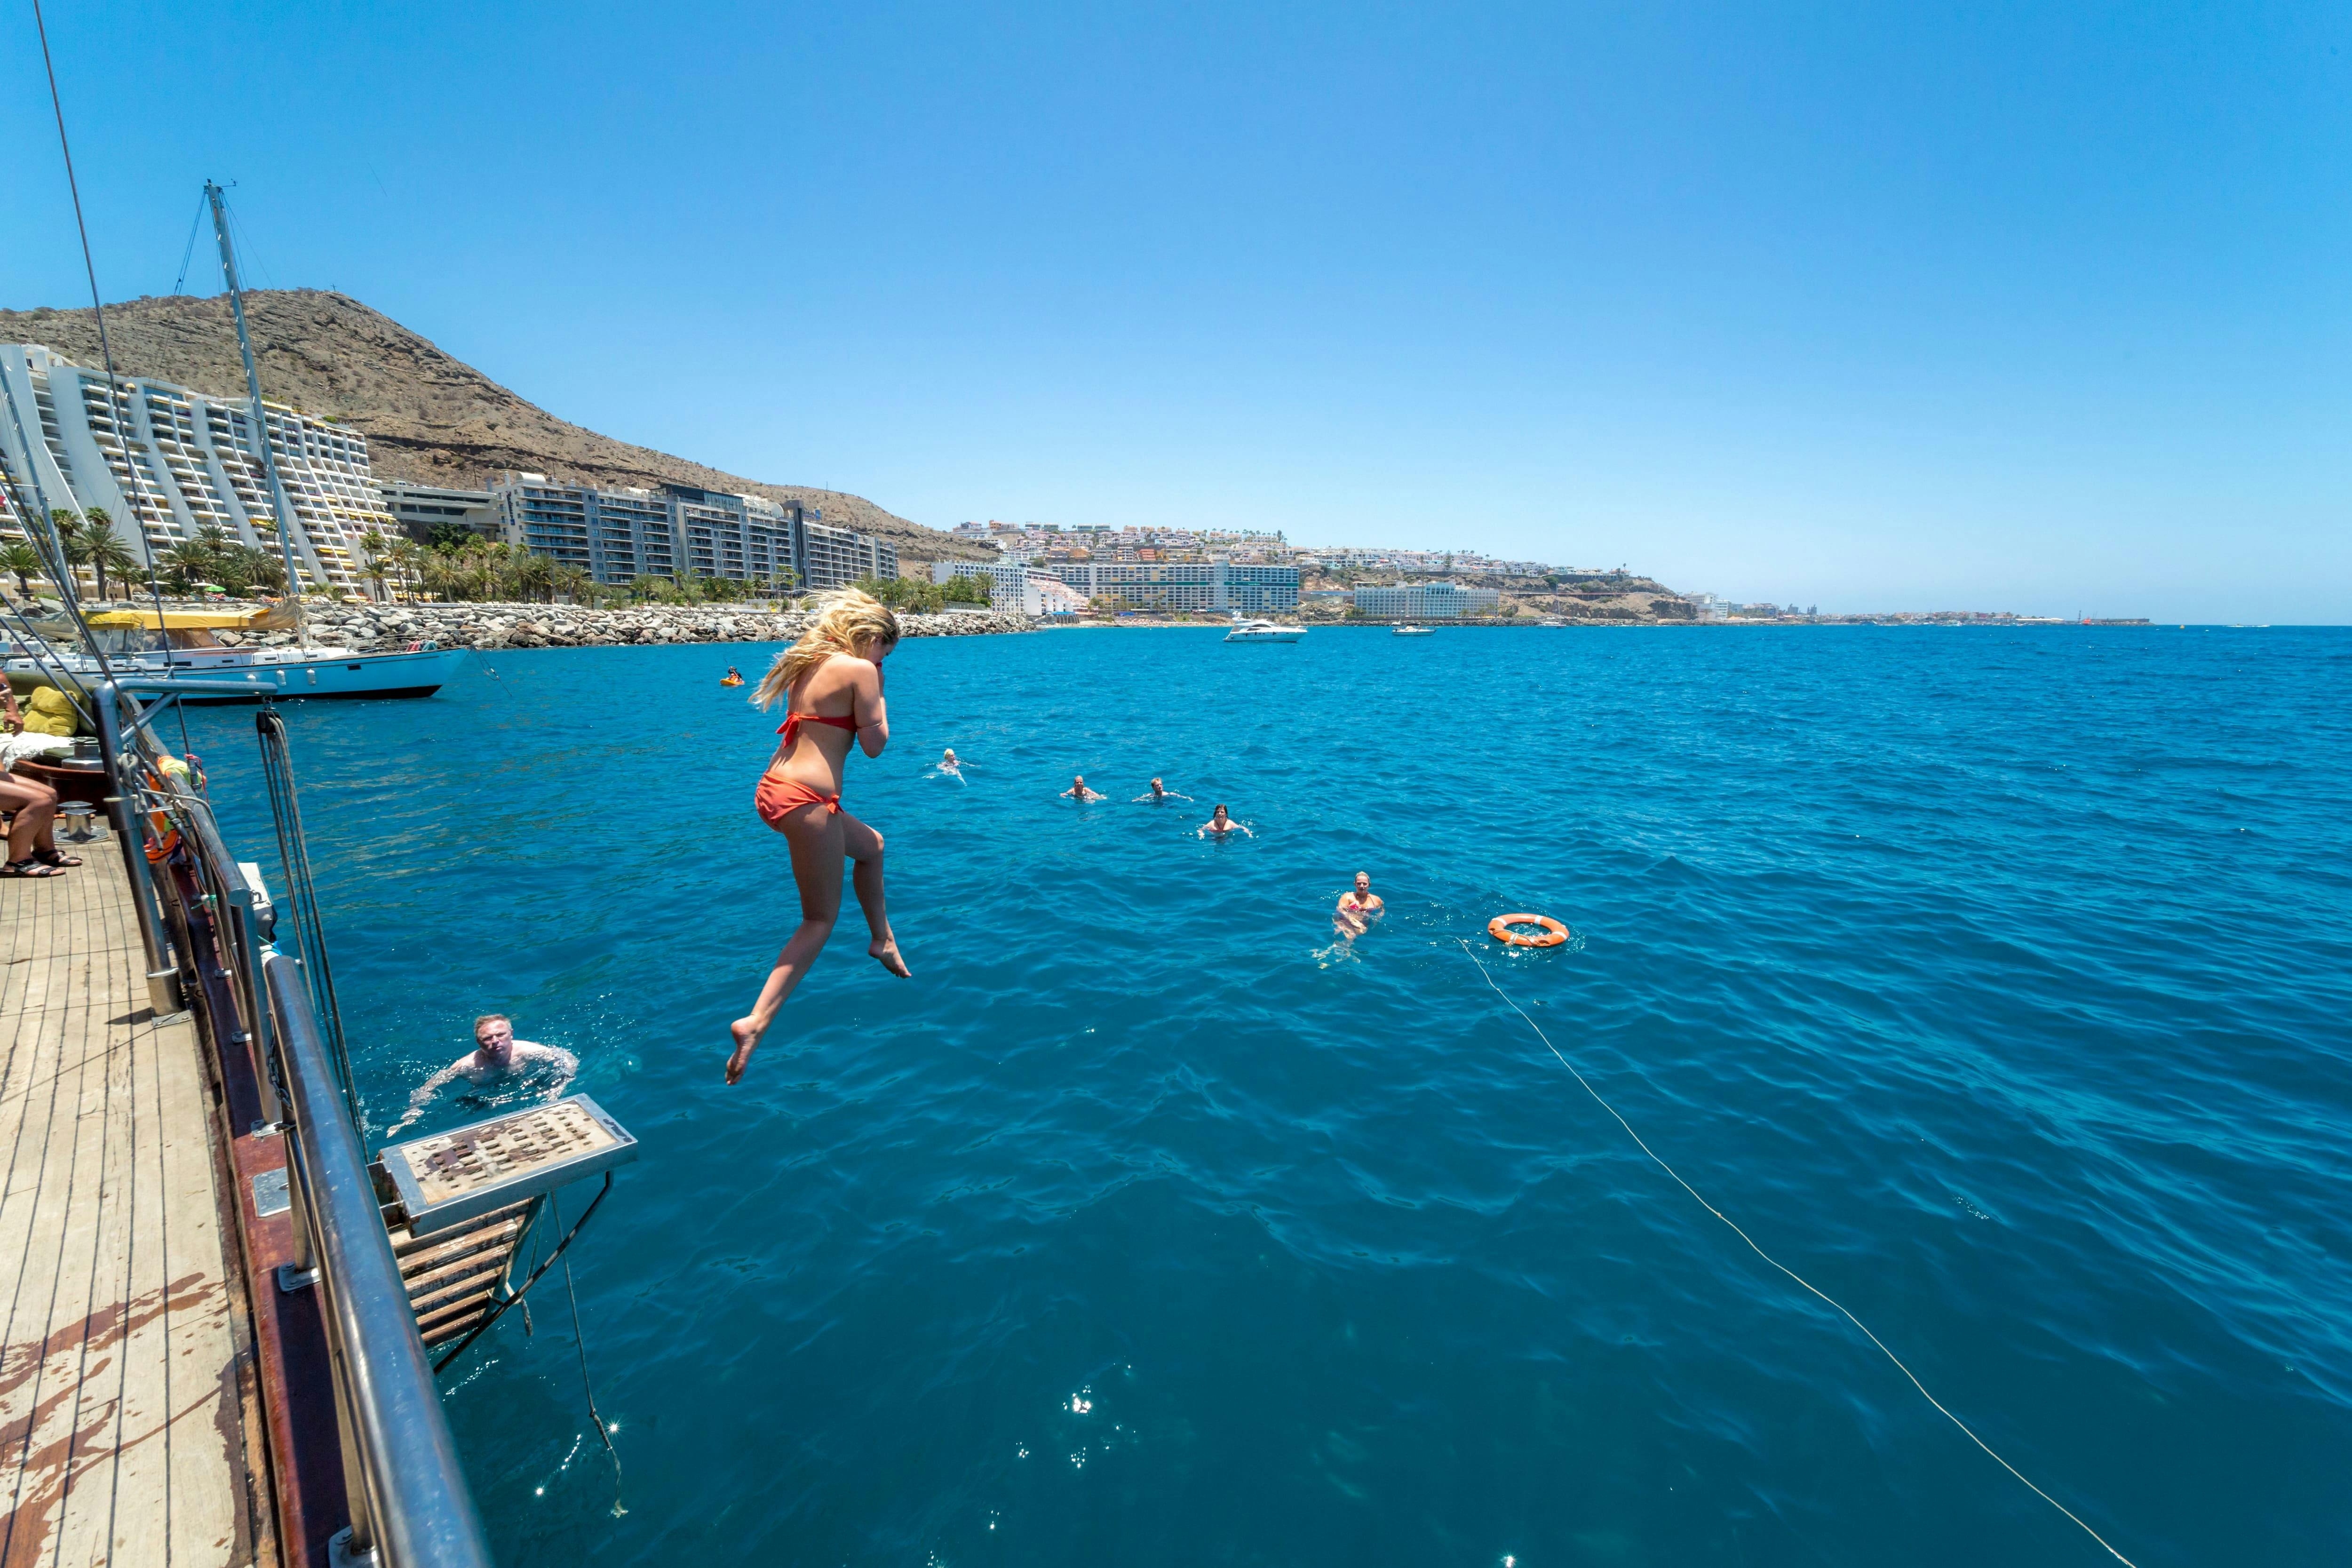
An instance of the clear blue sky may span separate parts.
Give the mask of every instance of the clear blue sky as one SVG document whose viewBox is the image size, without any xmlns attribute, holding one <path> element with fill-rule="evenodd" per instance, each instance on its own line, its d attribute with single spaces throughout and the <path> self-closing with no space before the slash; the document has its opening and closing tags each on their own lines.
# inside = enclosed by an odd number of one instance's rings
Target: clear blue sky
<svg viewBox="0 0 2352 1568">
<path fill-rule="evenodd" d="M 1577 564 L 1630 563 L 1678 587 L 1840 609 L 1974 607 L 2231 620 L 2352 622 L 2349 527 L 2352 14 L 2339 5 L 77 5 L 57 0 L 49 22 L 108 298 L 170 290 L 205 176 L 229 180 L 260 284 L 332 286 L 368 301 L 564 418 L 760 478 L 851 489 L 919 520 L 1278 525 L 1298 541 L 1469 546 Z M 1 303 L 87 303 L 26 5 L 0 13 Z"/>
</svg>

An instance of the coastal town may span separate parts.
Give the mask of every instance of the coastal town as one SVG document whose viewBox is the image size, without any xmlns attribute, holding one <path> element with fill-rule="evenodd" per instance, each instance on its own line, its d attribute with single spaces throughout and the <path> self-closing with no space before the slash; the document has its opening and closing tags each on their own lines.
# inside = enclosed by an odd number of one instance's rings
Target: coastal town
<svg viewBox="0 0 2352 1568">
<path fill-rule="evenodd" d="M 649 603 L 769 605 L 854 584 L 874 584 L 911 611 L 995 612 L 969 629 L 1088 619 L 1150 624 L 1271 616 L 1297 621 L 1517 625 L 1901 622 L 2011 623 L 2042 619 L 1979 610 L 1823 616 L 1815 606 L 1743 602 L 1673 588 L 1630 569 L 1496 558 L 1472 548 L 1416 549 L 1293 542 L 1279 527 L 1182 528 L 967 521 L 942 531 L 903 523 L 892 535 L 846 525 L 804 500 L 687 483 L 604 483 L 525 468 L 500 468 L 478 485 L 431 483 L 378 472 L 368 437 L 350 420 L 271 401 L 263 422 L 289 510 L 287 543 L 307 588 L 351 605 L 439 602 L 645 606 Z M 62 522 L 68 557 L 89 569 L 93 587 L 146 585 L 181 596 L 277 593 L 285 583 L 249 398 L 148 376 L 105 373 L 42 342 L 0 343 L 0 470 L 31 509 Z M 631 641 L 676 636 L 677 617 L 638 618 L 593 636 L 572 616 L 558 626 L 525 616 L 461 616 L 440 629 L 457 642 Z M 9 502 L 0 501 L 0 553 L 25 595 L 43 568 Z"/>
</svg>

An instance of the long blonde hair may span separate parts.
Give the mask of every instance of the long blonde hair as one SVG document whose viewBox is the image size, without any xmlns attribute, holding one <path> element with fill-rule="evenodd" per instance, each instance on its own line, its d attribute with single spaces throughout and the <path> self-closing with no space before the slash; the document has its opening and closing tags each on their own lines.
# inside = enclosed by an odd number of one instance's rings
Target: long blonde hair
<svg viewBox="0 0 2352 1568">
<path fill-rule="evenodd" d="M 856 655 L 861 647 L 895 646 L 902 635 L 893 610 L 860 589 L 847 586 L 824 595 L 818 618 L 792 647 L 778 654 L 749 700 L 763 710 L 787 697 L 793 684 L 835 654 Z"/>
</svg>

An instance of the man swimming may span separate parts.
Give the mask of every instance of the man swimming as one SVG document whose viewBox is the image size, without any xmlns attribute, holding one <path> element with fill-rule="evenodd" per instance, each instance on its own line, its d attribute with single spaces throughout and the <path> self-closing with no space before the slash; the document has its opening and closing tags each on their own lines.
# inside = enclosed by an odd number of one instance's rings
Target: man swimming
<svg viewBox="0 0 2352 1568">
<path fill-rule="evenodd" d="M 1214 806 L 1212 818 L 1196 831 L 1199 837 L 1222 838 L 1234 832 L 1255 838 L 1254 832 L 1244 825 L 1231 819 L 1224 805 L 1219 804 Z"/>
<path fill-rule="evenodd" d="M 1364 933 L 1371 921 L 1379 918 L 1384 909 L 1384 901 L 1371 892 L 1369 873 L 1360 871 L 1356 876 L 1352 890 L 1341 894 L 1334 913 L 1334 923 L 1343 934 L 1350 936 Z"/>
<path fill-rule="evenodd" d="M 1133 798 L 1137 802 L 1149 802 L 1157 803 L 1171 799 L 1190 802 L 1192 797 L 1166 790 L 1160 778 L 1155 777 L 1150 780 L 1149 793 Z"/>
<path fill-rule="evenodd" d="M 478 1085 L 488 1083 L 539 1063 L 552 1064 L 557 1076 L 547 1095 L 550 1100 L 559 1097 L 577 1070 L 578 1060 L 570 1051 L 515 1038 L 510 1020 L 504 1015 L 486 1015 L 477 1018 L 474 1027 L 477 1048 L 432 1076 L 413 1095 L 406 1114 L 388 1131 L 395 1133 L 417 1120 L 441 1089 L 462 1077 Z"/>
<path fill-rule="evenodd" d="M 1061 792 L 1061 797 L 1074 799 L 1082 803 L 1108 800 L 1108 796 L 1093 790 L 1087 786 L 1082 775 L 1076 775 L 1071 789 Z"/>
</svg>

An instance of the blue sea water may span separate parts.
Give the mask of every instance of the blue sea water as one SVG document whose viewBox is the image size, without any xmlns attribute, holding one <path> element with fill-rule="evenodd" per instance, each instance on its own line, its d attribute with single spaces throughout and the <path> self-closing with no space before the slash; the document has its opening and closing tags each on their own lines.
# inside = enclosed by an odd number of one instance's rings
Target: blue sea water
<svg viewBox="0 0 2352 1568">
<path fill-rule="evenodd" d="M 1470 952 L 1661 1155 L 1769 1251 L 1848 1306 L 1985 1442 L 2142 1566 L 2352 1560 L 2352 632 L 2062 627 L 1316 632 L 1299 646 L 1224 646 L 1213 631 L 1087 631 L 908 643 L 890 661 L 891 749 L 850 766 L 847 805 L 883 832 L 908 983 L 870 963 L 854 910 L 738 1089 L 721 1083 L 727 1037 L 797 915 L 782 844 L 750 811 L 773 729 L 714 679 L 753 647 L 498 654 L 429 702 L 298 707 L 289 721 L 346 1021 L 377 1126 L 489 1009 L 583 1058 L 581 1083 L 645 1143 L 573 1253 L 587 1359 L 625 1470 L 625 1515 L 586 1413 L 560 1271 L 447 1376 L 447 1408 L 504 1564 L 2093 1564 L 2114 1560 L 1942 1418 L 1854 1327 L 1777 1274 L 1654 1165 L 1484 983 Z M 233 843 L 275 866 L 246 713 L 194 720 Z M 1499 950 L 1485 921 L 1519 909 L 1565 920 L 1579 940 L 1551 952 Z M 1337 942 L 1328 910 L 1360 868 L 1389 903 L 1370 936 Z M 1208 844 L 1192 828 L 1221 800 L 1257 836 Z M 1131 805 L 1154 773 L 1195 805 Z M 1056 799 L 1080 770 L 1113 804 Z M 970 762 L 964 783 L 931 772 L 943 745 Z"/>
</svg>

